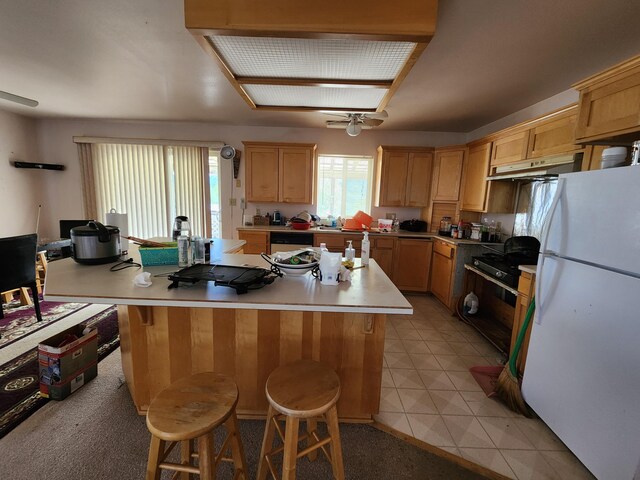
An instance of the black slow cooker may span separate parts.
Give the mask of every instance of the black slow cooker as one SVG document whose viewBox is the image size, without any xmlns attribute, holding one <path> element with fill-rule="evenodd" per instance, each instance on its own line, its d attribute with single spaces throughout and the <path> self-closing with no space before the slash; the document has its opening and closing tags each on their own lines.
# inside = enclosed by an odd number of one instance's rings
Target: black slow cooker
<svg viewBox="0 0 640 480">
<path fill-rule="evenodd" d="M 73 227 L 70 232 L 72 253 L 75 261 L 82 264 L 102 264 L 114 262 L 118 260 L 121 254 L 120 231 L 116 226 L 104 225 L 98 222 L 92 221 L 85 226 Z"/>
</svg>

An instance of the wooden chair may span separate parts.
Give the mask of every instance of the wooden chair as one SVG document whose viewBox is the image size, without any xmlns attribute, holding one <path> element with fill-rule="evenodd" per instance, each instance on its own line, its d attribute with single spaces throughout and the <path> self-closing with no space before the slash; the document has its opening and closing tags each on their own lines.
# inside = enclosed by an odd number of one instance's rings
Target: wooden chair
<svg viewBox="0 0 640 480">
<path fill-rule="evenodd" d="M 38 289 L 36 279 L 36 266 L 37 234 L 30 234 L 12 237 L 0 238 L 0 292 L 6 292 L 20 288 L 21 294 L 21 299 L 28 298 L 27 288 L 31 288 L 37 321 L 42 321 L 38 295 Z M 4 318 L 2 306 L 0 301 L 0 318 Z M 2 300 L 5 300 L 4 295 Z"/>
<path fill-rule="evenodd" d="M 234 480 L 240 478 L 247 480 L 247 472 L 245 456 L 239 435 L 237 418 L 235 409 L 238 401 L 238 390 L 234 381 L 228 376 L 211 372 L 197 374 L 178 380 L 157 395 L 150 404 L 146 419 L 147 427 L 152 434 L 146 476 L 146 480 L 160 480 L 161 469 L 182 472 L 181 479 L 188 480 L 191 474 L 199 474 L 201 480 L 212 480 L 216 478 L 216 466 L 222 461 L 234 462 L 235 471 Z M 213 439 L 213 429 L 224 424 L 227 434 L 219 452 L 215 454 Z M 181 463 L 172 463 L 165 461 L 172 450 L 179 442 L 181 446 Z M 231 458 L 224 455 L 229 447 L 232 454 Z M 198 467 L 192 464 L 192 459 L 197 459 Z M 197 443 L 197 454 L 193 448 L 193 443 Z"/>
<path fill-rule="evenodd" d="M 297 458 L 307 456 L 314 461 L 319 447 L 331 463 L 334 479 L 344 480 L 344 472 L 336 404 L 340 395 L 340 382 L 336 373 L 329 367 L 319 362 L 308 360 L 302 360 L 280 367 L 271 373 L 266 384 L 266 394 L 269 404 L 267 419 L 259 463 L 257 480 L 265 480 L 269 472 L 275 480 L 278 476 L 271 457 L 283 451 L 282 479 L 290 480 L 295 479 Z M 320 439 L 317 430 L 317 417 L 326 422 L 329 434 L 326 438 Z M 306 420 L 306 433 L 299 436 L 299 423 L 301 419 Z M 275 432 L 279 435 L 283 445 L 273 448 Z M 306 448 L 298 452 L 298 441 L 306 440 Z M 280 420 L 285 420 L 285 432 L 280 424 Z"/>
</svg>

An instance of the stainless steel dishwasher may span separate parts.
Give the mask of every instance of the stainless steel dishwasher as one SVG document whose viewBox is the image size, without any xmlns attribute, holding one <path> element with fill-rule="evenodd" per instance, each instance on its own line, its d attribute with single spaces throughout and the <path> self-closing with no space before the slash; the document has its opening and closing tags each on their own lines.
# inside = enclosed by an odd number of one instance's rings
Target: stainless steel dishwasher
<svg viewBox="0 0 640 480">
<path fill-rule="evenodd" d="M 290 251 L 304 248 L 313 247 L 313 233 L 274 232 L 270 232 L 270 248 L 271 254 L 278 252 Z"/>
</svg>

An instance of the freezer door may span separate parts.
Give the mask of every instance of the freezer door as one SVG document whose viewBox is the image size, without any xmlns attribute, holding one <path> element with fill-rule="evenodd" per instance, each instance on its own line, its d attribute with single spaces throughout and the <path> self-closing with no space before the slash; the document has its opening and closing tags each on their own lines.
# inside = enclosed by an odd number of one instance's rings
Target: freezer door
<svg viewBox="0 0 640 480">
<path fill-rule="evenodd" d="M 640 166 L 632 166 L 585 172 L 577 172 L 560 176 L 555 196 L 541 238 L 541 252 L 553 252 L 563 257 L 573 258 L 640 275 Z"/>
<path fill-rule="evenodd" d="M 540 283 L 536 301 L 536 321 L 533 325 L 522 387 L 524 399 L 598 479 L 632 479 L 640 460 L 640 350 L 638 343 L 640 336 L 640 316 L 638 302 L 640 279 L 556 257 L 545 258 L 544 278 L 538 279 Z"/>
</svg>

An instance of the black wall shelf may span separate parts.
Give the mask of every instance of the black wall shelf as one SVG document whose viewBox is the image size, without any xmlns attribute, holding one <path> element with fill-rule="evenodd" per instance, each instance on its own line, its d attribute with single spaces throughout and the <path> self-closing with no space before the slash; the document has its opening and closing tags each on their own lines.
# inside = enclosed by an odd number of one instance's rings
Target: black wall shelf
<svg viewBox="0 0 640 480">
<path fill-rule="evenodd" d="M 65 169 L 65 166 L 61 164 L 36 163 L 18 161 L 14 161 L 13 164 L 15 168 L 26 168 L 35 169 L 56 170 L 61 171 Z"/>
</svg>

